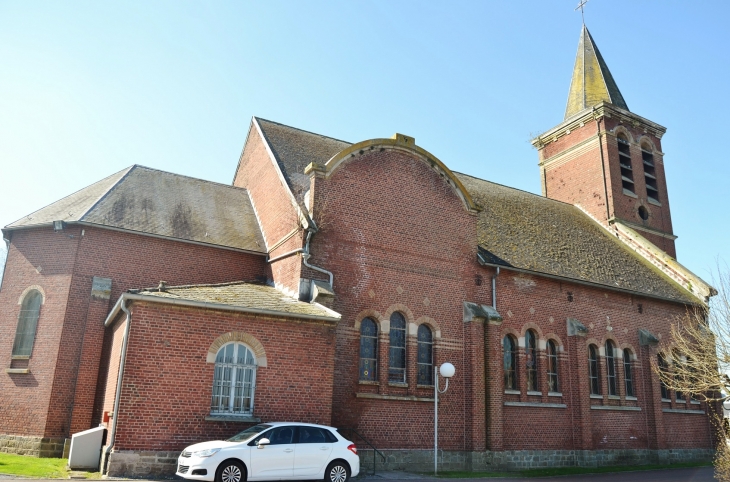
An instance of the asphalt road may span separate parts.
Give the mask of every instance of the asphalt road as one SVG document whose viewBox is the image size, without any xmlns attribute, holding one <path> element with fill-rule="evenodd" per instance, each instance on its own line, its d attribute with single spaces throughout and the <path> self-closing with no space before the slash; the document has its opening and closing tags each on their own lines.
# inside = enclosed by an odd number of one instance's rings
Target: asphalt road
<svg viewBox="0 0 730 482">
<path fill-rule="evenodd" d="M 376 476 L 368 476 L 357 479 L 363 482 L 393 481 L 404 482 L 434 482 L 435 480 L 459 482 L 487 482 L 496 481 L 523 482 L 548 481 L 581 482 L 714 482 L 713 467 L 701 467 L 697 468 L 629 472 L 609 474 L 583 475 L 531 478 L 485 478 L 463 479 L 436 479 L 432 477 L 420 478 L 414 475 L 381 473 Z M 60 479 L 31 479 L 0 475 L 0 479 L 20 481 L 56 482 Z M 134 482 L 158 482 L 158 481 L 134 479 Z M 109 480 L 125 480 L 123 479 L 105 479 Z"/>
</svg>

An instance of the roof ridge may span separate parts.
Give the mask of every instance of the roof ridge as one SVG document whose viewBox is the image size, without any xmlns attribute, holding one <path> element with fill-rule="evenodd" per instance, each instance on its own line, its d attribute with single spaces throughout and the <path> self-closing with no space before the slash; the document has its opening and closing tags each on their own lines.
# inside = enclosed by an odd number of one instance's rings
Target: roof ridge
<svg viewBox="0 0 730 482">
<path fill-rule="evenodd" d="M 138 165 L 134 164 L 127 168 L 125 173 L 113 184 L 103 193 L 98 197 L 96 201 L 92 203 L 88 209 L 82 214 L 78 218 L 79 221 L 82 221 L 86 215 L 87 215 L 104 199 L 134 170 Z"/>
<path fill-rule="evenodd" d="M 219 287 L 232 286 L 244 284 L 247 284 L 259 286 L 269 286 L 264 284 L 253 281 L 248 281 L 242 280 L 238 281 L 219 283 L 213 283 L 205 284 L 207 283 L 197 284 L 184 285 L 170 286 L 165 286 L 165 290 L 174 289 L 196 288 L 205 287 Z M 154 291 L 159 291 L 159 286 L 155 287 L 135 289 L 126 290 L 129 292 Z"/>
<path fill-rule="evenodd" d="M 93 183 L 85 186 L 63 197 L 43 206 L 28 214 L 8 224 L 7 226 L 11 226 L 25 219 L 30 218 L 36 213 L 51 206 L 60 202 L 85 190 L 94 185 L 102 182 L 122 172 L 126 169 L 128 170 L 135 166 L 131 166 L 111 174 L 105 177 L 100 180 Z M 84 215 L 88 213 L 89 209 L 84 212 Z M 112 185 L 112 187 L 118 183 L 118 181 Z M 96 205 L 95 202 L 92 206 Z M 78 218 L 81 219 L 82 215 Z M 110 187 L 107 191 L 112 188 Z"/>
<path fill-rule="evenodd" d="M 499 186 L 508 189 L 521 192 L 544 200 L 553 202 L 568 206 L 575 207 L 573 204 L 562 201 L 555 199 L 549 198 L 545 196 L 521 189 L 499 183 L 481 178 L 468 174 L 456 171 L 451 171 L 456 174 L 470 177 L 470 178 L 485 182 Z"/>
<path fill-rule="evenodd" d="M 194 180 L 217 185 L 238 190 L 248 191 L 246 188 L 236 186 L 231 184 L 227 184 L 215 181 L 204 179 L 182 174 L 175 173 L 173 172 L 141 165 L 135 163 L 132 167 L 140 168 L 145 169 L 150 171 L 154 171 Z"/>
<path fill-rule="evenodd" d="M 273 124 L 279 125 L 285 127 L 303 132 L 325 138 L 353 145 L 353 143 L 351 142 L 325 135 L 292 126 L 274 121 L 273 121 L 256 116 L 252 116 L 259 121 L 264 121 Z"/>
</svg>

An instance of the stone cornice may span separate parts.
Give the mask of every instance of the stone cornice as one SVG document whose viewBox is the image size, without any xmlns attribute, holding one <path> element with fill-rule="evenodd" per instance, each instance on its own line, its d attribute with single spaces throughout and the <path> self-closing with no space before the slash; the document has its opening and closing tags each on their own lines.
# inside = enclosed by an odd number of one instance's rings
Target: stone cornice
<svg viewBox="0 0 730 482">
<path fill-rule="evenodd" d="M 613 105 L 607 102 L 602 102 L 596 106 L 584 110 L 566 120 L 557 126 L 531 140 L 532 145 L 538 149 L 542 149 L 545 145 L 555 141 L 561 137 L 568 134 L 575 129 L 583 127 L 587 123 L 604 117 L 611 118 L 616 118 L 622 123 L 637 127 L 643 128 L 644 132 L 648 133 L 659 139 L 665 134 L 666 128 L 660 125 L 626 110 Z"/>
</svg>

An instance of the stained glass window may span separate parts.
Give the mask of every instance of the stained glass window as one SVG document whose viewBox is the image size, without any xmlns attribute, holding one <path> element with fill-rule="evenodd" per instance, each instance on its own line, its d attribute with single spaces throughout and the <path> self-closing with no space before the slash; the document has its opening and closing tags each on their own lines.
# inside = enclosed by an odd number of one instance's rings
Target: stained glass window
<svg viewBox="0 0 730 482">
<path fill-rule="evenodd" d="M 15 338 L 12 351 L 12 356 L 26 357 L 30 357 L 32 352 L 42 301 L 42 294 L 36 290 L 31 290 L 24 297 L 19 315 Z"/>
<path fill-rule="evenodd" d="M 417 334 L 418 344 L 418 377 L 417 384 L 422 385 L 433 385 L 433 338 L 431 329 L 426 324 L 421 324 L 418 328 Z"/>
<path fill-rule="evenodd" d="M 589 345 L 589 370 L 590 392 L 593 395 L 600 395 L 600 385 L 598 363 L 598 351 L 596 345 Z"/>
<path fill-rule="evenodd" d="M 611 340 L 607 340 L 605 346 L 605 356 L 607 371 L 608 393 L 610 395 L 617 395 L 616 375 L 615 354 L 615 350 L 613 342 Z"/>
<path fill-rule="evenodd" d="M 624 376 L 625 382 L 626 396 L 635 396 L 633 380 L 632 366 L 631 361 L 631 352 L 625 348 L 623 356 L 624 362 Z"/>
<path fill-rule="evenodd" d="M 516 344 L 514 338 L 508 334 L 503 340 L 504 388 L 513 390 L 517 390 L 516 367 Z"/>
<path fill-rule="evenodd" d="M 366 318 L 362 320 L 360 328 L 360 364 L 359 371 L 360 380 L 367 381 L 377 381 L 377 361 L 378 339 L 378 333 L 377 324 L 370 318 Z"/>
<path fill-rule="evenodd" d="M 394 312 L 390 318 L 390 332 L 389 365 L 388 380 L 391 382 L 406 383 L 406 324 L 404 316 L 398 312 Z"/>
<path fill-rule="evenodd" d="M 538 391 L 537 364 L 537 341 L 535 333 L 533 330 L 527 330 L 525 337 L 525 352 L 526 356 L 525 360 L 527 380 L 527 391 Z"/>
</svg>

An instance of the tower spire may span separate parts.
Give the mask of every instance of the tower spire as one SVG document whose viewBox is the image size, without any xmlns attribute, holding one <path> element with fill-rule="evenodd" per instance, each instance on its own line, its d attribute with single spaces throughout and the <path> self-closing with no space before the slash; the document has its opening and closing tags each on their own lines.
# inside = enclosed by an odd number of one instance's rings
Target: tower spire
<svg viewBox="0 0 730 482">
<path fill-rule="evenodd" d="M 622 95 L 585 24 L 583 24 L 566 108 L 565 119 L 570 117 L 587 108 L 592 107 L 602 102 L 608 102 L 622 109 L 629 110 L 627 105 Z"/>
</svg>

